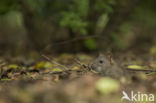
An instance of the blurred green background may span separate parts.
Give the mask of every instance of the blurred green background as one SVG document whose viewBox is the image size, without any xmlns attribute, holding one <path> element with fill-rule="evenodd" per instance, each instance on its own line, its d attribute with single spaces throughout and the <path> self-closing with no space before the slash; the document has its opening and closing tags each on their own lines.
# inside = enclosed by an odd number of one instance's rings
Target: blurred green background
<svg viewBox="0 0 156 103">
<path fill-rule="evenodd" d="M 29 51 L 50 52 L 48 53 L 57 52 L 55 53 L 64 52 L 82 52 L 107 51 L 129 51 L 133 50 L 141 52 L 149 52 L 156 53 L 155 45 L 156 43 L 156 38 L 154 34 L 156 33 L 156 0 L 0 0 L 0 54 L 3 54 L 7 52 L 15 54 L 25 53 Z"/>
</svg>

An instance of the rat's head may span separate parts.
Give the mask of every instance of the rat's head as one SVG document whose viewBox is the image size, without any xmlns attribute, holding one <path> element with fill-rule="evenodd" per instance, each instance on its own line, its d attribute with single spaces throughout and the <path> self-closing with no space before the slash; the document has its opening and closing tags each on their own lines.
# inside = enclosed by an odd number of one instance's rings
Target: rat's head
<svg viewBox="0 0 156 103">
<path fill-rule="evenodd" d="M 99 56 L 92 62 L 91 67 L 92 69 L 98 72 L 101 72 L 105 69 L 110 65 L 110 62 L 105 55 L 101 54 L 99 54 Z"/>
</svg>

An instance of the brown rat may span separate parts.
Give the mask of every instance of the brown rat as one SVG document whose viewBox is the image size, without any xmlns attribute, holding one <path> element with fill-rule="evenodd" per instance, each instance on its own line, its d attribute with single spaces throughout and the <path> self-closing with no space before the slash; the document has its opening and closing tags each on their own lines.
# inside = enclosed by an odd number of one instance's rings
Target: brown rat
<svg viewBox="0 0 156 103">
<path fill-rule="evenodd" d="M 126 80 L 133 81 L 137 81 L 135 82 L 142 81 L 142 78 L 141 78 L 137 75 L 136 74 L 135 70 L 136 71 L 139 69 L 133 70 L 135 71 L 131 70 L 134 72 L 129 71 L 128 69 L 124 69 L 119 66 L 116 62 L 111 63 L 112 61 L 105 56 L 106 55 L 101 54 L 97 57 L 98 58 L 94 60 L 90 66 L 92 70 L 96 71 L 97 72 L 103 76 L 107 76 L 112 77 L 117 79 L 121 79 L 121 77 L 125 77 L 128 79 Z M 138 70 L 141 71 L 154 71 L 155 73 L 155 70 L 150 70 L 144 69 L 142 70 Z"/>
<path fill-rule="evenodd" d="M 111 63 L 111 62 L 105 55 L 101 54 L 97 57 L 98 58 L 94 60 L 91 65 L 92 70 L 93 70 L 99 73 L 103 76 L 108 76 L 116 78 L 120 78 L 120 77 L 124 76 L 125 72 L 125 71 L 114 62 L 115 63 Z"/>
</svg>

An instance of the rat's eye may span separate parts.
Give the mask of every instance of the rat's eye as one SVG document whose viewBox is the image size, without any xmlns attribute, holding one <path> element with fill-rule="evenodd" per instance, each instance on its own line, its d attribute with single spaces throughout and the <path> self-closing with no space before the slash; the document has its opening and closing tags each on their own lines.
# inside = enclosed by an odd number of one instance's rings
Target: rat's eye
<svg viewBox="0 0 156 103">
<path fill-rule="evenodd" d="M 102 64 L 104 62 L 101 60 L 98 62 Z"/>
</svg>

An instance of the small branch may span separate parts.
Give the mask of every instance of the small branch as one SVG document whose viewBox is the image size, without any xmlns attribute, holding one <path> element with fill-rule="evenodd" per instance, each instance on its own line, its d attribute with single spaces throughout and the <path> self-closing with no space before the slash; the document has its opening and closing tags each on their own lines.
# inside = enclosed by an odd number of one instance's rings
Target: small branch
<svg viewBox="0 0 156 103">
<path fill-rule="evenodd" d="M 152 69 L 134 69 L 126 68 L 126 70 L 135 71 L 139 71 L 142 72 L 140 71 L 147 72 L 156 72 L 156 70 Z"/>
<path fill-rule="evenodd" d="M 74 59 L 74 61 L 85 69 L 89 66 L 85 66 L 87 65 L 81 63 L 78 59 Z"/>
<path fill-rule="evenodd" d="M 50 62 L 62 67 L 66 70 L 67 70 L 69 69 L 65 66 L 51 59 L 45 55 L 42 54 L 41 56 L 46 59 Z"/>
<path fill-rule="evenodd" d="M 0 66 L 0 80 L 1 80 L 4 73 L 3 65 L 4 67 L 6 65 L 5 61 L 4 63 L 1 63 Z"/>
</svg>

